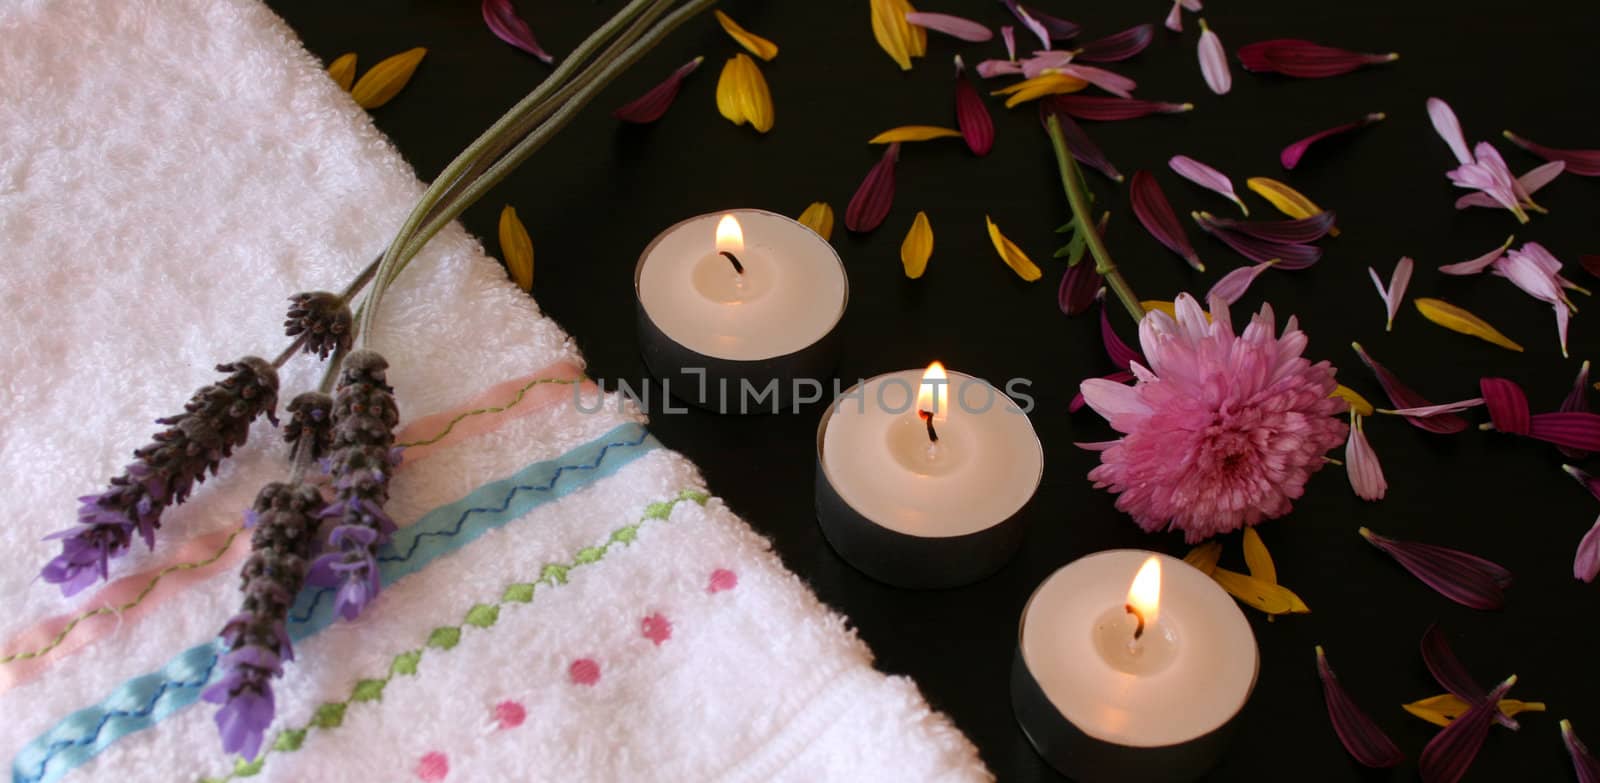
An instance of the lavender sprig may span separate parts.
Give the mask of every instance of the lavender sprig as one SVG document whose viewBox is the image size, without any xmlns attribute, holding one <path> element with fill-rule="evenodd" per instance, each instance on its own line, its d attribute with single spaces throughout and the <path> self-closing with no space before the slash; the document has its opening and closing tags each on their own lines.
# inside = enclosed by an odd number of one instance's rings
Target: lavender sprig
<svg viewBox="0 0 1600 783">
<path fill-rule="evenodd" d="M 395 459 L 391 454 L 398 415 L 391 387 L 386 384 L 387 360 L 372 350 L 357 350 L 345 359 L 334 402 L 329 471 L 333 478 L 336 499 L 321 513 L 323 518 L 335 520 L 328 538 L 328 551 L 313 563 L 309 579 L 312 584 L 338 588 L 335 607 L 346 620 L 355 619 L 381 588 L 376 556 L 377 548 L 388 542 L 396 526 L 382 508 L 388 498 L 387 483 Z"/>
<path fill-rule="evenodd" d="M 225 750 L 254 760 L 260 749 L 263 736 L 276 711 L 271 679 L 282 675 L 282 664 L 294 657 L 286 626 L 287 612 L 304 583 L 316 519 L 325 504 L 318 490 L 309 484 L 298 481 L 270 483 L 262 488 L 245 520 L 252 528 L 252 550 L 241 571 L 242 609 L 225 624 L 220 636 L 228 649 L 221 659 L 224 675 L 201 694 L 205 701 L 222 704 L 215 717 Z"/>
<path fill-rule="evenodd" d="M 325 360 L 329 355 L 349 348 L 353 337 L 353 318 L 345 298 L 333 293 L 317 291 L 297 293 L 290 298 L 291 305 L 284 324 L 287 337 L 298 337 L 306 353 L 316 354 Z"/>
<path fill-rule="evenodd" d="M 253 356 L 216 367 L 228 377 L 198 390 L 186 404 L 183 413 L 156 420 L 167 428 L 153 435 L 152 442 L 134 451 L 135 458 L 102 494 L 81 497 L 77 525 L 48 537 L 62 542 L 62 551 L 41 569 L 41 578 L 59 586 L 64 595 L 73 595 L 99 579 L 108 579 L 109 560 L 127 552 L 134 530 L 152 550 L 164 509 L 185 502 L 191 490 L 247 439 L 251 422 L 263 413 L 275 424 L 278 381 L 275 369 L 264 360 Z"/>
</svg>

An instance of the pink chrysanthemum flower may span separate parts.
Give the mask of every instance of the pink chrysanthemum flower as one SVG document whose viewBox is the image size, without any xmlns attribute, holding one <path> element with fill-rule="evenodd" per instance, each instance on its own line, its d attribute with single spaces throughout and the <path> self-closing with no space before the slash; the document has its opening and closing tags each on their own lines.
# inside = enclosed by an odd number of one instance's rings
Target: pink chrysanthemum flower
<svg viewBox="0 0 1600 783">
<path fill-rule="evenodd" d="M 1308 340 L 1291 316 L 1281 336 L 1276 334 L 1272 309 L 1266 305 L 1236 337 L 1225 302 L 1213 298 L 1210 322 L 1198 301 L 1185 293 L 1175 301 L 1176 319 L 1157 310 L 1146 315 L 1140 325 L 1140 339 L 1149 368 L 1134 362 L 1135 386 L 1099 379 L 1084 380 L 1081 387 L 1087 403 L 1125 437 L 1104 446 L 1100 465 L 1088 474 L 1097 486 L 1119 494 L 1116 505 L 1146 530 L 1180 529 L 1191 543 L 1284 515 L 1302 493 L 1308 477 L 1324 465 L 1324 454 L 1344 442 L 1348 426 L 1337 416 L 1347 410 L 1344 400 L 1331 396 L 1336 387 L 1334 368 L 1326 361 L 1314 364 L 1301 356 Z"/>
</svg>

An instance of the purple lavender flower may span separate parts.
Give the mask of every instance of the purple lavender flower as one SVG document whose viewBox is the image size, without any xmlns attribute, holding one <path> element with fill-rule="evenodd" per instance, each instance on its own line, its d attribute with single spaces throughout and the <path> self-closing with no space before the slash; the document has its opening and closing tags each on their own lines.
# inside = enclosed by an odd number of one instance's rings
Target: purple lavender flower
<svg viewBox="0 0 1600 783">
<path fill-rule="evenodd" d="M 325 359 L 331 354 L 349 348 L 353 337 L 353 318 L 345 300 L 336 294 L 318 291 L 298 293 L 290 298 L 291 305 L 284 324 L 287 337 L 298 337 L 306 353 L 313 353 Z"/>
<path fill-rule="evenodd" d="M 375 555 L 378 548 L 388 542 L 396 526 L 383 509 L 392 466 L 393 429 L 399 417 L 391 389 L 386 382 L 387 361 L 374 351 L 359 350 L 346 357 L 335 398 L 329 467 L 336 496 L 321 515 L 334 521 L 325 552 L 313 564 L 309 581 L 320 586 L 338 588 L 335 607 L 346 620 L 355 619 L 382 588 Z"/>
<path fill-rule="evenodd" d="M 134 459 L 102 494 L 81 497 L 77 525 L 48 537 L 62 542 L 62 552 L 44 566 L 40 576 L 70 596 L 108 575 L 110 560 L 127 552 L 134 530 L 151 549 L 165 509 L 186 500 L 194 485 L 203 481 L 208 472 L 214 474 L 221 462 L 246 441 L 252 420 L 264 413 L 275 425 L 278 379 L 275 369 L 261 358 L 247 357 L 216 368 L 229 376 L 197 391 L 185 405 L 183 413 L 156 420 L 167 428 L 153 435 L 152 442 L 134 451 Z"/>
<path fill-rule="evenodd" d="M 245 597 L 240 612 L 227 622 L 219 635 L 229 651 L 220 659 L 224 676 L 201 694 L 206 701 L 223 705 L 214 717 L 226 752 L 254 759 L 259 752 L 264 732 L 276 712 L 271 681 L 282 674 L 282 663 L 294 658 L 285 619 L 294 598 L 304 584 L 316 520 L 324 504 L 319 491 L 309 484 L 274 482 L 261 489 L 246 520 L 252 520 L 252 550 L 241 571 L 241 589 Z"/>
</svg>

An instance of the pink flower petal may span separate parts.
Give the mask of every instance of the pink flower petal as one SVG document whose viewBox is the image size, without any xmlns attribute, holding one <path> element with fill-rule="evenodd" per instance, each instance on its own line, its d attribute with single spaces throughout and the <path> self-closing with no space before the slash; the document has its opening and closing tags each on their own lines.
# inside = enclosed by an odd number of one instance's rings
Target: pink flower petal
<svg viewBox="0 0 1600 783">
<path fill-rule="evenodd" d="M 1062 311 L 1070 317 L 1087 311 L 1094 301 L 1096 294 L 1103 284 L 1103 278 L 1097 270 L 1094 261 L 1086 258 L 1069 267 L 1063 275 L 1058 291 L 1058 303 Z"/>
<path fill-rule="evenodd" d="M 1495 688 L 1485 700 L 1474 705 L 1437 734 L 1425 747 L 1419 758 L 1419 769 L 1423 783 L 1457 783 L 1467 771 L 1487 737 L 1496 715 L 1500 715 L 1498 703 L 1516 681 L 1516 677 L 1512 676 Z"/>
<path fill-rule="evenodd" d="M 1579 783 L 1600 783 L 1600 762 L 1575 734 L 1569 721 L 1561 720 L 1560 727 L 1563 739 L 1573 763 Z"/>
<path fill-rule="evenodd" d="M 658 120 L 670 107 L 679 93 L 683 80 L 700 66 L 704 57 L 697 57 L 676 70 L 665 80 L 634 100 L 613 111 L 613 117 L 622 121 L 639 124 L 647 124 Z"/>
<path fill-rule="evenodd" d="M 1324 139 L 1366 127 L 1387 118 L 1383 112 L 1369 114 L 1360 120 L 1340 125 L 1319 132 L 1291 144 L 1283 149 L 1280 155 L 1280 161 L 1285 169 L 1294 169 L 1310 146 Z"/>
<path fill-rule="evenodd" d="M 1106 303 L 1102 297 L 1100 312 L 1101 335 L 1104 347 L 1113 365 L 1123 370 L 1128 370 L 1133 362 L 1145 363 L 1145 359 L 1141 353 L 1130 346 L 1117 335 L 1110 323 Z"/>
<path fill-rule="evenodd" d="M 1326 46 L 1299 39 L 1274 39 L 1245 45 L 1237 53 L 1243 66 L 1249 71 L 1277 73 L 1298 78 L 1325 78 L 1344 74 L 1369 64 L 1392 62 L 1398 58 L 1398 54 L 1364 54 Z"/>
<path fill-rule="evenodd" d="M 1043 100 L 1050 102 L 1056 110 L 1081 120 L 1114 121 L 1138 118 L 1160 113 L 1167 114 L 1191 111 L 1195 106 L 1191 103 L 1173 103 L 1146 101 L 1137 99 L 1095 95 L 1068 94 L 1047 97 Z"/>
<path fill-rule="evenodd" d="M 1173 32 L 1182 32 L 1182 4 L 1176 0 L 1164 21 L 1164 26 L 1169 30 Z"/>
<path fill-rule="evenodd" d="M 1421 652 L 1425 664 L 1437 682 L 1449 692 L 1470 705 L 1478 704 L 1487 698 L 1487 691 L 1479 685 L 1454 653 L 1447 638 L 1435 622 L 1425 631 L 1421 644 Z M 1496 721 L 1514 731 L 1520 728 L 1518 721 L 1496 710 Z"/>
<path fill-rule="evenodd" d="M 1202 229 L 1250 260 L 1261 263 L 1276 260 L 1280 268 L 1287 270 L 1306 269 L 1321 259 L 1322 249 L 1311 245 L 1280 242 L 1262 239 L 1224 226 L 1207 213 L 1193 213 L 1193 217 Z"/>
<path fill-rule="evenodd" d="M 988 79 L 1004 75 L 1023 75 L 1023 65 L 1013 60 L 999 60 L 991 59 L 982 61 L 976 66 L 975 70 L 981 78 Z"/>
<path fill-rule="evenodd" d="M 553 62 L 553 56 L 546 52 L 535 39 L 530 27 L 517 13 L 510 0 L 483 0 L 481 9 L 484 21 L 491 31 L 503 41 L 534 56 L 548 64 Z"/>
<path fill-rule="evenodd" d="M 1398 409 L 1421 408 L 1434 405 L 1400 381 L 1394 374 L 1367 354 L 1358 343 L 1353 343 L 1352 348 L 1375 375 L 1384 389 L 1393 406 Z M 1407 421 L 1421 429 L 1440 434 L 1452 434 L 1461 432 L 1469 426 L 1467 420 L 1458 416 L 1444 414 L 1427 417 L 1407 417 Z"/>
<path fill-rule="evenodd" d="M 1327 660 L 1323 648 L 1316 647 L 1318 673 L 1321 681 L 1330 721 L 1340 741 L 1355 760 L 1370 768 L 1389 768 L 1399 765 L 1405 757 L 1395 744 L 1352 699 L 1344 689 Z"/>
<path fill-rule="evenodd" d="M 1042 103 L 1040 106 L 1041 120 L 1054 114 L 1061 125 L 1062 134 L 1073 157 L 1085 165 L 1095 169 L 1117 182 L 1123 181 L 1124 177 L 1106 157 L 1099 147 L 1088 136 L 1078 124 L 1066 115 L 1053 111 L 1052 104 Z"/>
<path fill-rule="evenodd" d="M 1134 173 L 1130 186 L 1130 201 L 1135 215 L 1141 224 L 1157 241 L 1182 258 L 1194 269 L 1204 271 L 1205 267 L 1198 257 L 1185 232 L 1155 178 L 1148 172 L 1142 170 Z"/>
<path fill-rule="evenodd" d="M 1330 211 L 1325 211 L 1312 216 L 1295 220 L 1247 221 L 1217 217 L 1205 212 L 1200 213 L 1208 223 L 1246 236 L 1270 242 L 1283 243 L 1307 243 L 1316 241 L 1326 235 L 1334 226 L 1336 214 Z"/>
<path fill-rule="evenodd" d="M 1124 431 L 1124 427 L 1118 426 L 1119 421 L 1127 417 L 1142 417 L 1151 414 L 1152 410 L 1133 387 L 1103 379 L 1093 378 L 1081 382 L 1081 390 L 1089 407 L 1108 421 L 1116 429 Z"/>
<path fill-rule="evenodd" d="M 1539 165 L 1516 179 L 1519 200 L 1525 203 L 1531 203 L 1531 195 L 1550 183 L 1566 169 L 1566 163 L 1558 160 Z M 1486 194 L 1481 192 L 1467 194 L 1458 198 L 1455 205 L 1458 210 L 1473 207 L 1502 208 L 1500 204 Z"/>
<path fill-rule="evenodd" d="M 1034 56 L 1022 61 L 1022 75 L 1026 78 L 1034 78 L 1049 72 L 1056 72 L 1071 62 L 1075 56 L 1073 52 L 1052 50 L 1036 52 Z"/>
<path fill-rule="evenodd" d="M 868 232 L 877 228 L 886 218 L 893 201 L 895 189 L 894 171 L 900 144 L 893 143 L 888 146 L 882 158 L 868 173 L 849 203 L 846 211 L 845 224 L 849 230 L 857 232 Z"/>
<path fill-rule="evenodd" d="M 1424 418 L 1453 413 L 1481 406 L 1486 403 L 1482 397 L 1442 404 L 1399 409 L 1378 409 L 1381 413 L 1410 417 Z"/>
<path fill-rule="evenodd" d="M 1408 257 L 1403 257 L 1397 264 L 1392 274 L 1389 286 L 1385 288 L 1375 269 L 1369 266 L 1369 273 L 1373 282 L 1385 304 L 1387 313 L 1386 331 L 1392 331 L 1392 325 L 1403 299 L 1414 269 L 1414 261 Z"/>
<path fill-rule="evenodd" d="M 1499 260 L 1516 238 L 1512 235 L 1500 246 L 1479 257 L 1466 261 L 1439 267 L 1439 271 L 1451 275 L 1465 275 L 1478 274 L 1489 268 L 1495 261 Z"/>
<path fill-rule="evenodd" d="M 1169 158 L 1169 166 L 1174 172 L 1200 186 L 1213 191 L 1227 198 L 1240 207 L 1244 215 L 1248 216 L 1249 210 L 1235 192 L 1230 179 L 1219 171 L 1205 164 L 1184 155 L 1177 155 Z"/>
<path fill-rule="evenodd" d="M 1013 26 L 1005 25 L 1000 28 L 1002 39 L 1006 49 L 1009 61 L 1016 62 L 1016 52 L 1015 32 Z"/>
<path fill-rule="evenodd" d="M 955 57 L 956 71 L 955 95 L 957 124 L 967 145 L 972 152 L 980 157 L 985 156 L 991 151 L 995 136 L 994 126 L 990 115 L 982 99 L 974 85 L 965 76 L 963 63 L 959 55 Z"/>
<path fill-rule="evenodd" d="M 1127 383 L 1135 380 L 1135 375 L 1129 371 L 1117 371 L 1101 377 L 1106 380 L 1118 383 Z M 1085 406 L 1086 402 L 1081 389 L 1069 403 L 1068 412 L 1075 413 Z M 1108 448 L 1119 441 L 1110 441 L 1095 443 L 1074 443 L 1077 447 L 1098 451 Z M 1101 445 L 1103 448 L 1093 448 Z"/>
<path fill-rule="evenodd" d="M 985 26 L 969 19 L 941 13 L 912 12 L 906 14 L 905 18 L 909 23 L 942 33 L 969 42 L 985 42 L 993 39 L 993 32 Z"/>
<path fill-rule="evenodd" d="M 1223 45 L 1219 38 L 1208 26 L 1203 17 L 1199 22 L 1202 32 L 1198 44 L 1198 57 L 1202 74 L 1208 86 L 1215 93 L 1222 96 L 1231 90 L 1231 74 Z"/>
<path fill-rule="evenodd" d="M 1501 609 L 1504 605 L 1504 589 L 1509 583 L 1509 572 L 1495 564 L 1464 552 L 1434 545 L 1390 539 L 1361 527 L 1360 534 L 1378 548 L 1391 556 L 1404 568 L 1443 596 L 1468 607 L 1483 610 Z"/>
<path fill-rule="evenodd" d="M 1502 134 L 1519 147 L 1547 160 L 1564 162 L 1568 171 L 1578 176 L 1600 176 L 1600 150 L 1581 150 L 1552 148 L 1541 145 L 1508 131 Z"/>
<path fill-rule="evenodd" d="M 1051 37 L 1049 32 L 1042 23 L 1027 10 L 1022 7 L 1014 0 L 1001 0 L 1016 18 L 1020 22 L 1040 40 L 1042 49 L 1051 49 Z"/>
<path fill-rule="evenodd" d="M 1021 8 L 1032 18 L 1044 27 L 1050 38 L 1054 40 L 1066 40 L 1074 38 L 1080 33 L 1081 29 L 1079 25 L 1068 20 L 1050 15 L 1032 7 L 1024 6 Z"/>
<path fill-rule="evenodd" d="M 1469 151 L 1458 119 L 1450 106 L 1439 98 L 1431 97 L 1425 102 L 1432 123 L 1436 131 L 1447 144 L 1459 163 L 1465 165 L 1473 162 L 1473 158 Z"/>
<path fill-rule="evenodd" d="M 1081 61 L 1096 62 L 1116 62 L 1130 58 L 1140 53 L 1148 47 L 1153 40 L 1154 26 L 1147 23 L 1138 25 L 1118 33 L 1083 44 L 1079 49 L 1077 59 Z"/>
<path fill-rule="evenodd" d="M 1596 499 L 1600 499 L 1600 477 L 1593 476 L 1579 468 L 1569 465 L 1563 464 L 1562 469 L 1580 483 L 1586 487 Z"/>
<path fill-rule="evenodd" d="M 1259 275 L 1275 264 L 1277 261 L 1268 261 L 1250 266 L 1237 268 L 1220 278 L 1206 294 L 1207 300 L 1217 298 L 1230 305 L 1236 303 L 1244 294 Z"/>
<path fill-rule="evenodd" d="M 1576 579 L 1586 582 L 1594 582 L 1600 574 L 1600 518 L 1581 540 L 1575 555 L 1573 571 Z"/>
<path fill-rule="evenodd" d="M 1117 440 L 1093 442 L 1074 442 L 1073 445 L 1084 450 L 1094 452 L 1103 452 L 1121 443 L 1121 439 Z M 1081 408 L 1082 393 L 1077 398 L 1079 407 Z"/>
<path fill-rule="evenodd" d="M 1369 501 L 1381 500 L 1386 492 L 1387 484 L 1377 456 L 1364 435 L 1363 417 L 1352 414 L 1352 423 L 1345 453 L 1345 463 L 1347 475 L 1351 486 L 1357 496 Z"/>
<path fill-rule="evenodd" d="M 1069 64 L 1056 69 L 1062 74 L 1081 79 L 1113 95 L 1124 98 L 1130 98 L 1132 90 L 1136 89 L 1137 83 L 1132 79 L 1098 67 L 1074 64 Z"/>
</svg>

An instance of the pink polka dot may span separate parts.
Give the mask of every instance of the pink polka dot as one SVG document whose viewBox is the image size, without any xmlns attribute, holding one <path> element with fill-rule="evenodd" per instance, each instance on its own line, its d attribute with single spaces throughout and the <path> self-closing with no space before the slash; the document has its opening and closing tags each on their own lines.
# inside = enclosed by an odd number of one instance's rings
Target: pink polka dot
<svg viewBox="0 0 1600 783">
<path fill-rule="evenodd" d="M 417 778 L 428 783 L 437 783 L 446 779 L 449 772 L 449 764 L 447 756 L 443 753 L 435 751 L 423 755 L 416 766 L 415 773 Z"/>
<path fill-rule="evenodd" d="M 495 705 L 493 709 L 493 717 L 498 727 L 503 730 L 518 727 L 526 720 L 526 709 L 521 703 L 507 699 Z"/>
<path fill-rule="evenodd" d="M 653 613 L 643 618 L 641 625 L 642 635 L 658 646 L 670 638 L 672 633 L 672 624 L 667 618 L 658 613 Z"/>
<path fill-rule="evenodd" d="M 600 665 L 590 658 L 580 658 L 572 663 L 569 667 L 569 677 L 575 684 L 591 686 L 597 683 L 600 678 Z"/>
<path fill-rule="evenodd" d="M 716 569 L 711 574 L 707 592 L 715 593 L 733 589 L 738 585 L 737 575 L 732 571 L 724 569 Z"/>
</svg>

